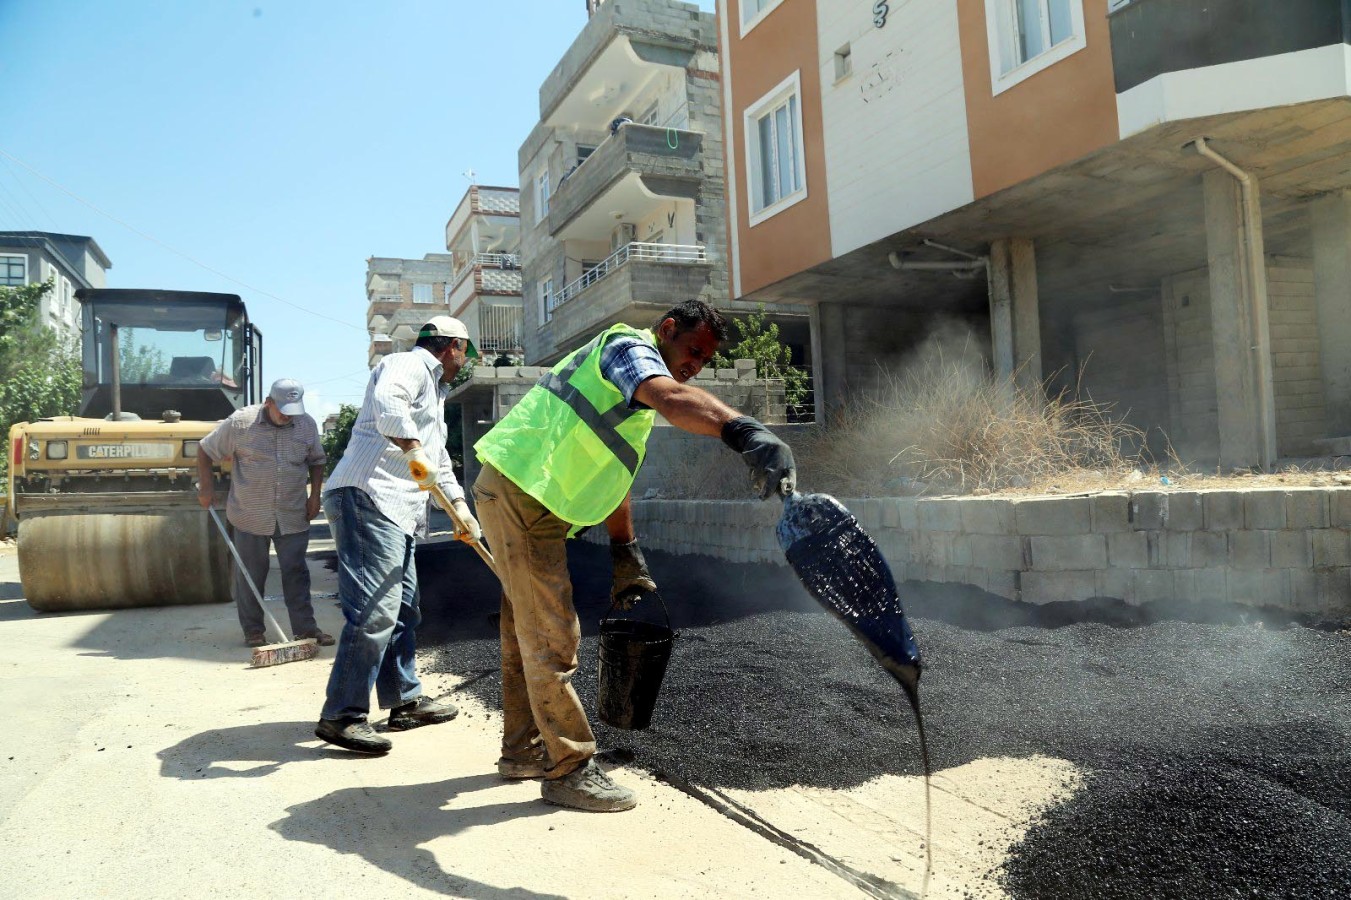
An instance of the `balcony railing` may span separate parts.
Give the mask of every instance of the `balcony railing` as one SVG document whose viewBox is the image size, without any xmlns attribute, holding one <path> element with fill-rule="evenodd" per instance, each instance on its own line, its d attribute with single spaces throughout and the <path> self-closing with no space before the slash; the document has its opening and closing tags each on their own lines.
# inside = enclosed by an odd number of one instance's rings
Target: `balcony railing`
<svg viewBox="0 0 1351 900">
<path fill-rule="evenodd" d="M 681 245 L 657 243 L 632 242 L 621 247 L 607 258 L 585 272 L 582 276 L 560 289 L 549 301 L 547 310 L 550 314 L 559 307 L 568 302 L 594 283 L 606 277 L 632 260 L 680 264 L 698 264 L 707 263 L 706 249 L 699 245 Z"/>
<path fill-rule="evenodd" d="M 473 255 L 464 266 L 455 272 L 452 283 L 452 287 L 459 284 L 469 272 L 474 271 L 476 267 L 484 267 L 511 270 L 519 270 L 521 266 L 519 254 L 501 253 L 479 253 Z"/>
</svg>

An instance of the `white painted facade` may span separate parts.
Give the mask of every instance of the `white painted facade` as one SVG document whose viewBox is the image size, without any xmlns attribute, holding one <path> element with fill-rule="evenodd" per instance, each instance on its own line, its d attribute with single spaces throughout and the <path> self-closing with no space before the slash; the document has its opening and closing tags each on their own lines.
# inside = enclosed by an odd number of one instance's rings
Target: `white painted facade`
<svg viewBox="0 0 1351 900">
<path fill-rule="evenodd" d="M 1351 45 L 1337 44 L 1307 50 L 1161 74 L 1118 95 L 1117 99 L 1120 136 L 1124 138 L 1164 123 L 1212 115 L 1246 111 L 1351 95 Z"/>
<path fill-rule="evenodd" d="M 956 3 L 893 3 L 883 27 L 875 27 L 872 0 L 818 3 L 819 59 L 832 256 L 838 256 L 972 202 L 974 197 Z M 837 56 L 847 45 L 851 72 L 837 79 Z"/>
</svg>

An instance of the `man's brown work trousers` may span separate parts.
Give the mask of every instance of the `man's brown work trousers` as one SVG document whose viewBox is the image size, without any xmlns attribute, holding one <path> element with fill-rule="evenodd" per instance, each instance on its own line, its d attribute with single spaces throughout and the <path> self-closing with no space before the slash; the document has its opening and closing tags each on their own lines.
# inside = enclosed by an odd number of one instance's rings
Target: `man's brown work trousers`
<svg viewBox="0 0 1351 900">
<path fill-rule="evenodd" d="M 571 681 L 579 663 L 580 625 L 572 598 L 565 543 L 570 526 L 487 463 L 473 485 L 477 514 L 503 584 L 500 624 L 504 730 L 502 756 L 523 762 L 538 754 L 541 741 L 552 766 L 545 777 L 558 778 L 582 766 L 595 754 L 596 742 L 583 707 Z"/>
</svg>

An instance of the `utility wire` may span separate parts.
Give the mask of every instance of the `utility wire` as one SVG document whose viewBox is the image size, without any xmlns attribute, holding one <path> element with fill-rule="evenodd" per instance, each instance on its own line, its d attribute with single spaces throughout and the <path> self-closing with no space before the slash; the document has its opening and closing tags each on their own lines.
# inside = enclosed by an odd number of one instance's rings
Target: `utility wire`
<svg viewBox="0 0 1351 900">
<path fill-rule="evenodd" d="M 355 325 L 349 321 L 324 314 L 307 308 L 235 278 L 167 244 L 94 205 L 57 182 L 43 174 L 19 158 L 0 148 L 0 155 L 13 161 L 35 176 L 46 182 L 97 213 L 126 228 L 141 237 L 182 258 L 230 282 L 262 296 L 269 298 L 302 312 L 364 332 L 369 333 L 364 326 Z"/>
<path fill-rule="evenodd" d="M 0 162 L 11 175 L 24 193 L 36 206 L 48 222 L 52 223 L 53 229 L 57 227 L 58 219 L 48 211 L 35 194 L 28 188 L 26 184 L 9 164 L 4 160 L 0 160 Z"/>
</svg>

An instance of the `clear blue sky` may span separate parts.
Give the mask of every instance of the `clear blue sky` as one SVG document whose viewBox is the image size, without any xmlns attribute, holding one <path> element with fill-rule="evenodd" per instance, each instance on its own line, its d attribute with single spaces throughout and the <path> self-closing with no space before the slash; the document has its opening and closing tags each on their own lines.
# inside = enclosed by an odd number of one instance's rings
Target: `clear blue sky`
<svg viewBox="0 0 1351 900">
<path fill-rule="evenodd" d="M 0 0 L 0 79 L 7 109 L 0 123 L 0 148 L 41 175 L 0 154 L 0 230 L 32 229 L 93 236 L 113 262 L 107 286 L 221 291 L 241 294 L 265 337 L 264 377 L 295 377 L 307 384 L 307 408 L 318 420 L 342 402 L 359 403 L 366 379 L 365 260 L 371 256 L 418 258 L 444 249 L 444 224 L 470 182 L 462 173 L 472 168 L 480 184 L 518 185 L 517 150 L 538 119 L 538 88 L 587 21 L 584 0 L 328 2 L 313 0 Z M 711 12 L 715 0 L 697 0 Z"/>
</svg>

